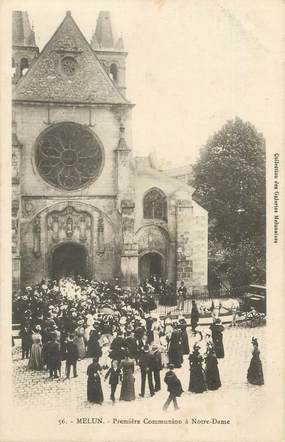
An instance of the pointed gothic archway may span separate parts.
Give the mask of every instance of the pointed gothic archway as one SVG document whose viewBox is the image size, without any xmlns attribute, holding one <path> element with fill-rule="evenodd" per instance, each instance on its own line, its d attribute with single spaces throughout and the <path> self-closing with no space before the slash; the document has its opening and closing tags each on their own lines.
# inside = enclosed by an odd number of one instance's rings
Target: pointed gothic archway
<svg viewBox="0 0 285 442">
<path fill-rule="evenodd" d="M 79 275 L 83 277 L 87 277 L 88 275 L 87 262 L 88 256 L 86 248 L 82 245 L 74 242 L 66 242 L 59 245 L 53 250 L 51 258 L 51 273 L 53 278 L 59 278 L 68 276 L 75 277 Z"/>
</svg>

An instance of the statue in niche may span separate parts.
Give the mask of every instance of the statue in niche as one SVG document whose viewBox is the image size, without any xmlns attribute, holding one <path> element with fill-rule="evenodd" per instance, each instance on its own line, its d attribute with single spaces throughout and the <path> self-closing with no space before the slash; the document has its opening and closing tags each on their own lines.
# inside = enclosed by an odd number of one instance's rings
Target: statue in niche
<svg viewBox="0 0 285 442">
<path fill-rule="evenodd" d="M 104 220 L 102 214 L 100 214 L 98 218 L 97 225 L 97 253 L 98 255 L 102 255 L 103 254 L 105 250 L 104 239 Z"/>
<path fill-rule="evenodd" d="M 79 237 L 80 241 L 85 242 L 87 238 L 86 233 L 86 219 L 85 215 L 82 215 L 80 218 L 79 227 L 80 233 Z"/>
<path fill-rule="evenodd" d="M 70 215 L 72 214 L 74 210 L 72 206 L 67 206 L 66 211 L 67 214 Z"/>
<path fill-rule="evenodd" d="M 12 219 L 12 253 L 16 253 L 17 252 L 18 234 L 18 220 L 16 219 Z"/>
<path fill-rule="evenodd" d="M 72 237 L 73 233 L 73 220 L 71 216 L 70 215 L 67 219 L 66 224 L 66 234 L 68 238 Z"/>
<path fill-rule="evenodd" d="M 13 217 L 17 217 L 18 216 L 19 206 L 19 200 L 17 199 L 13 199 L 12 202 L 12 215 Z"/>
<path fill-rule="evenodd" d="M 14 183 L 18 183 L 19 181 L 19 172 L 18 161 L 17 156 L 15 152 L 13 152 L 12 155 L 12 182 Z"/>
<path fill-rule="evenodd" d="M 58 216 L 53 216 L 52 219 L 52 235 L 53 241 L 57 242 L 59 239 L 59 221 Z"/>
<path fill-rule="evenodd" d="M 24 211 L 26 216 L 30 216 L 33 213 L 34 209 L 34 204 L 30 201 L 25 201 L 24 206 Z"/>
<path fill-rule="evenodd" d="M 40 257 L 41 253 L 40 245 L 41 229 L 40 222 L 40 218 L 41 217 L 37 216 L 34 221 L 33 228 L 33 252 L 36 258 Z"/>
</svg>

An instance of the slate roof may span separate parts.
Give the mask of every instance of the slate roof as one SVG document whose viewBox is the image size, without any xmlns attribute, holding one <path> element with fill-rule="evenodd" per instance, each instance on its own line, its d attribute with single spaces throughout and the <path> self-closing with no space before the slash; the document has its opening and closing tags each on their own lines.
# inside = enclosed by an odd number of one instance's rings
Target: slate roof
<svg viewBox="0 0 285 442">
<path fill-rule="evenodd" d="M 41 101 L 61 103 L 119 104 L 130 105 L 131 103 L 123 97 L 100 63 L 99 60 L 86 39 L 83 35 L 69 12 L 68 12 L 63 21 L 24 77 L 22 77 L 15 88 L 13 96 L 14 100 L 25 101 Z M 62 67 L 61 60 L 65 57 L 71 57 L 75 59 L 77 66 L 74 75 L 66 75 Z"/>
</svg>

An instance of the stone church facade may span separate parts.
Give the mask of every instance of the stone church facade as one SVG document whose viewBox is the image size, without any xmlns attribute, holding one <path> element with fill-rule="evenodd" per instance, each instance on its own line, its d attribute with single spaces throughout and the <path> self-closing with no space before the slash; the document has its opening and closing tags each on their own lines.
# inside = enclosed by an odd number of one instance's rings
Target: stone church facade
<svg viewBox="0 0 285 442">
<path fill-rule="evenodd" d="M 12 230 L 13 290 L 36 283 L 43 278 L 52 278 L 67 274 L 81 274 L 86 277 L 103 280 L 121 279 L 124 286 L 133 286 L 154 273 L 178 285 L 183 280 L 189 289 L 204 290 L 207 285 L 207 212 L 192 199 L 193 189 L 182 181 L 159 170 L 152 157 L 134 157 L 133 152 L 131 116 L 133 105 L 126 97 L 126 53 L 122 39 L 114 40 L 109 12 L 100 11 L 95 32 L 90 43 L 86 40 L 69 12 L 44 48 L 39 52 L 27 13 L 22 11 L 13 11 L 13 52 L 12 183 Z"/>
</svg>

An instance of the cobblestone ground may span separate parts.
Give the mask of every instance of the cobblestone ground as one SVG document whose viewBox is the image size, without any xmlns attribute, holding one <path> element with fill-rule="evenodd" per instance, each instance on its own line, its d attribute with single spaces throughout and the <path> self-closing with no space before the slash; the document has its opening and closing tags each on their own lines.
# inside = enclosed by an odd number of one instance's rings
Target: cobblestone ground
<svg viewBox="0 0 285 442">
<path fill-rule="evenodd" d="M 148 412 L 153 407 L 160 409 L 167 397 L 166 386 L 163 382 L 165 369 L 161 374 L 162 382 L 162 390 L 153 397 L 147 397 L 149 393 L 146 386 L 146 397 L 129 403 L 118 402 L 113 406 L 109 398 L 110 392 L 108 383 L 102 380 L 105 401 L 102 407 L 89 404 L 86 400 L 86 386 L 87 380 L 86 371 L 91 359 L 82 360 L 78 364 L 79 377 L 68 380 L 63 379 L 55 380 L 50 380 L 46 371 L 38 372 L 30 371 L 27 367 L 27 360 L 21 360 L 20 348 L 13 348 L 14 394 L 15 405 L 26 408 L 31 407 L 40 410 L 87 410 L 93 407 L 104 409 L 114 406 L 112 412 L 116 411 L 124 413 L 135 412 Z M 251 357 L 251 337 L 256 336 L 259 341 L 263 366 L 265 373 L 265 335 L 266 327 L 247 328 L 237 327 L 235 328 L 226 328 L 224 335 L 225 359 L 219 361 L 219 367 L 222 386 L 219 390 L 200 394 L 188 393 L 189 373 L 189 365 L 186 355 L 182 368 L 175 371 L 181 380 L 185 393 L 178 400 L 181 410 L 191 407 L 192 412 L 197 412 L 206 405 L 209 411 L 219 409 L 219 404 L 226 403 L 228 408 L 233 409 L 242 406 L 249 413 L 253 413 L 256 405 L 265 401 L 265 387 L 248 385 L 246 381 L 247 370 Z M 136 382 L 136 396 L 140 391 L 140 375 L 138 367 L 135 372 Z M 190 345 L 193 338 L 189 332 Z M 119 396 L 120 385 L 115 395 Z"/>
</svg>

